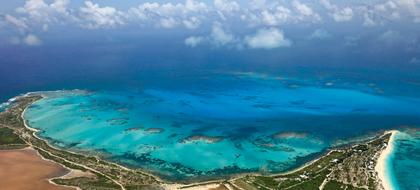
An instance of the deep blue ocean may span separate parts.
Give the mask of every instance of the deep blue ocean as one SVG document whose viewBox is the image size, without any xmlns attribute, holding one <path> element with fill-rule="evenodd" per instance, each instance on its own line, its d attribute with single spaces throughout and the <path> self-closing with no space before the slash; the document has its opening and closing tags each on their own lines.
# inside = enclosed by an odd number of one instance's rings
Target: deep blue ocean
<svg viewBox="0 0 420 190">
<path fill-rule="evenodd" d="M 383 64 L 367 55 L 344 57 L 340 63 L 332 57 L 321 58 L 317 55 L 301 56 L 297 53 L 287 52 L 279 53 L 278 57 L 272 54 L 228 51 L 189 50 L 175 51 L 177 44 L 159 44 L 154 47 L 133 48 L 133 44 L 114 44 L 109 46 L 88 44 L 84 47 L 64 47 L 52 45 L 38 50 L 27 47 L 4 48 L 0 53 L 2 57 L 0 75 L 0 99 L 4 102 L 17 95 L 32 91 L 69 90 L 45 94 L 49 97 L 40 101 L 30 108 L 25 116 L 31 126 L 40 129 L 39 135 L 57 146 L 77 151 L 87 151 L 131 167 L 145 168 L 167 179 L 180 180 L 205 179 L 245 172 L 273 173 L 288 170 L 320 155 L 329 148 L 360 139 L 367 138 L 389 129 L 411 129 L 410 135 L 401 135 L 396 142 L 395 157 L 389 165 L 395 168 L 393 175 L 401 189 L 419 189 L 416 172 L 419 164 L 418 137 L 415 132 L 420 125 L 420 75 L 416 66 L 394 66 L 386 63 L 398 61 L 394 56 L 387 57 Z"/>
</svg>

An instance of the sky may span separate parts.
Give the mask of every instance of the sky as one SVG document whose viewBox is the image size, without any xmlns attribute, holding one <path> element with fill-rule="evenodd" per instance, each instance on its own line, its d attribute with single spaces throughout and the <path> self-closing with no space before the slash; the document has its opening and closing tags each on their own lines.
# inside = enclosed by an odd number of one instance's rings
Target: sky
<svg viewBox="0 0 420 190">
<path fill-rule="evenodd" d="M 59 28 L 66 27 L 70 30 L 98 30 L 102 32 L 106 30 L 114 31 L 121 28 L 137 30 L 139 34 L 146 30 L 180 30 L 189 35 L 183 39 L 185 46 L 196 47 L 203 45 L 218 47 L 225 47 L 239 49 L 264 49 L 287 48 L 293 46 L 295 40 L 317 41 L 319 43 L 330 38 L 340 38 L 344 45 L 356 45 L 364 36 L 372 37 L 370 33 L 374 33 L 375 40 L 385 46 L 391 46 L 404 45 L 408 52 L 414 50 L 411 62 L 419 62 L 418 58 L 414 55 L 418 44 L 420 20 L 420 0 L 362 1 L 342 1 L 318 0 L 310 1 L 304 0 L 282 1 L 257 0 L 247 1 L 210 0 L 202 1 L 193 0 L 179 1 L 122 1 L 100 0 L 82 1 L 60 0 L 7 0 L 2 2 L 0 26 L 2 44 L 37 46 L 42 45 L 49 31 Z M 304 30 L 305 34 L 297 34 L 294 29 Z"/>
<path fill-rule="evenodd" d="M 415 84 L 420 83 L 420 6 L 420 0 L 353 0 L 343 1 L 321 0 L 239 0 L 235 1 L 221 0 L 126 0 L 122 1 L 108 0 L 1 0 L 0 5 L 0 91 L 2 99 L 27 91 L 68 88 L 89 88 L 107 84 L 111 86 L 119 86 L 124 83 L 130 86 L 138 86 L 148 73 L 158 72 L 171 74 L 173 69 L 188 73 L 193 73 L 200 69 L 261 72 L 272 73 L 287 71 L 296 74 L 317 73 L 316 70 L 332 70 L 332 74 L 357 72 L 348 76 L 375 75 L 377 79 L 397 82 L 396 78 L 402 76 Z"/>
<path fill-rule="evenodd" d="M 211 64 L 226 67 L 246 68 L 250 65 L 251 70 L 264 66 L 268 70 L 278 65 L 307 65 L 341 67 L 372 67 L 379 70 L 383 67 L 404 68 L 414 73 L 413 68 L 420 69 L 420 0 L 374 0 L 370 1 L 354 0 L 342 1 L 320 0 L 239 0 L 235 1 L 221 0 L 178 0 L 174 1 L 160 0 L 126 0 L 122 1 L 108 0 L 1 0 L 0 5 L 0 54 L 3 58 L 0 64 L 9 68 L 14 68 L 23 60 L 36 62 L 38 57 L 58 57 L 56 63 L 66 62 L 70 54 L 72 59 L 85 59 L 77 62 L 89 64 L 101 64 L 105 68 L 110 65 L 114 66 L 122 62 L 127 62 L 127 57 L 145 62 L 164 65 L 169 62 L 186 65 Z"/>
</svg>

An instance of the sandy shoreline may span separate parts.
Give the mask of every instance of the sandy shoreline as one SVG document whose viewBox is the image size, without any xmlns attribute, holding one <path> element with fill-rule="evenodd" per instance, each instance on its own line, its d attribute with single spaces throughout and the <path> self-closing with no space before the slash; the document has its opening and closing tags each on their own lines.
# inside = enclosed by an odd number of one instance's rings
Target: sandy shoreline
<svg viewBox="0 0 420 190">
<path fill-rule="evenodd" d="M 393 143 L 395 136 L 395 134 L 399 131 L 395 130 L 389 131 L 391 134 L 391 136 L 386 147 L 381 153 L 377 161 L 377 163 L 375 167 L 375 170 L 378 174 L 379 179 L 380 179 L 385 190 L 393 190 L 394 188 L 389 178 L 389 172 L 387 168 L 387 160 L 390 154 L 392 154 L 393 150 Z"/>
</svg>

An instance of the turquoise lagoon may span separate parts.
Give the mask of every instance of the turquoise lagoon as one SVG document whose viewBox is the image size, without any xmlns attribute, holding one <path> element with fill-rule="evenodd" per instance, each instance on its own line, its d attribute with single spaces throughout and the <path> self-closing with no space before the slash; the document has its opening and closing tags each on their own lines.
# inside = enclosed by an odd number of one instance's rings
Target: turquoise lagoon
<svg viewBox="0 0 420 190">
<path fill-rule="evenodd" d="M 245 172 L 256 172 L 269 173 L 285 171 L 301 164 L 315 157 L 343 141 L 347 141 L 361 136 L 365 137 L 384 130 L 397 128 L 404 125 L 415 126 L 420 123 L 420 99 L 395 95 L 387 95 L 360 88 L 350 88 L 336 85 L 332 83 L 312 84 L 280 78 L 243 75 L 220 75 L 210 76 L 190 85 L 158 86 L 146 86 L 140 90 L 82 92 L 78 91 L 69 91 L 44 93 L 46 97 L 32 105 L 24 114 L 30 126 L 39 129 L 38 135 L 61 148 L 98 154 L 109 160 L 115 161 L 130 167 L 143 168 L 169 180 L 190 180 L 207 179 Z"/>
<path fill-rule="evenodd" d="M 420 149 L 420 129 L 405 129 L 397 132 L 394 139 L 393 143 L 394 147 L 392 152 L 389 156 L 387 164 L 388 170 L 392 172 L 390 172 L 389 179 L 392 183 L 391 183 L 395 190 L 416 190 L 420 189 Z"/>
</svg>

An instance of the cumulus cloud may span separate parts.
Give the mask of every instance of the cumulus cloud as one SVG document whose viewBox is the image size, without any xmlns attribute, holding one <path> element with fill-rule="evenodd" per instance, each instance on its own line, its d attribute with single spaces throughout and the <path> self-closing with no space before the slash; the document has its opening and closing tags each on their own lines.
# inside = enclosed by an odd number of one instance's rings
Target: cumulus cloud
<svg viewBox="0 0 420 190">
<path fill-rule="evenodd" d="M 20 19 L 17 18 L 8 14 L 6 15 L 5 16 L 5 20 L 6 22 L 14 25 L 19 30 L 22 32 L 27 29 L 28 29 L 28 25 L 26 24 L 24 20 Z"/>
<path fill-rule="evenodd" d="M 333 4 L 328 0 L 321 0 L 320 2 L 326 9 L 330 11 L 330 14 L 334 21 L 339 22 L 343 22 L 352 20 L 354 13 L 353 14 L 353 9 L 349 7 L 339 8 L 337 5 Z"/>
<path fill-rule="evenodd" d="M 198 36 L 191 36 L 187 38 L 186 38 L 184 42 L 185 44 L 186 45 L 190 47 L 195 47 L 200 44 L 204 41 L 204 37 Z"/>
<path fill-rule="evenodd" d="M 26 0 L 24 6 L 16 8 L 16 12 L 27 15 L 33 20 L 37 22 L 57 22 L 68 21 L 72 21 L 76 19 L 71 13 L 68 7 L 70 0 L 54 0 L 49 4 L 43 0 Z"/>
<path fill-rule="evenodd" d="M 344 8 L 339 10 L 337 10 L 337 11 L 333 13 L 333 17 L 335 21 L 340 22 L 348 21 L 352 20 L 353 16 L 353 10 L 351 8 L 347 7 Z"/>
<path fill-rule="evenodd" d="M 399 6 L 407 12 L 413 17 L 413 21 L 417 23 L 420 22 L 420 1 L 418 0 L 399 0 L 394 2 L 392 0 L 391 2 Z"/>
<path fill-rule="evenodd" d="M 265 47 L 256 39 L 265 39 L 263 34 L 280 37 L 286 42 L 292 42 L 283 36 L 282 31 L 274 32 L 275 27 L 287 27 L 291 25 L 305 25 L 310 29 L 323 28 L 327 21 L 344 22 L 354 21 L 351 23 L 368 26 L 382 26 L 390 22 L 408 26 L 407 21 L 420 22 L 420 0 L 398 0 L 368 1 L 361 3 L 354 1 L 339 2 L 327 0 L 308 1 L 304 0 L 283 1 L 265 0 L 251 0 L 246 2 L 235 0 L 214 0 L 210 1 L 198 0 L 184 0 L 172 2 L 153 1 L 131 5 L 126 11 L 104 4 L 99 5 L 92 0 L 84 0 L 80 7 L 70 5 L 72 0 L 26 0 L 15 11 L 0 16 L 0 24 L 2 28 L 19 30 L 19 34 L 13 34 L 9 36 L 19 36 L 19 43 L 23 44 L 29 33 L 51 30 L 57 24 L 65 25 L 70 24 L 90 29 L 111 28 L 130 24 L 141 27 L 156 27 L 162 29 L 181 27 L 192 30 L 208 31 L 206 37 L 186 39 L 185 44 L 189 46 L 195 46 L 199 44 L 206 44 L 219 46 L 242 47 Z M 318 29 L 303 38 L 309 39 L 324 39 L 331 36 L 328 32 L 322 29 Z M 234 30 L 238 25 L 247 31 L 263 28 L 254 34 L 239 34 L 229 30 L 229 23 L 236 23 Z M 385 33 L 372 40 L 379 40 L 388 44 L 396 43 L 395 33 Z M 347 40 L 348 45 L 357 45 L 357 41 Z M 404 22 L 399 23 L 393 22 L 399 20 Z M 393 36 L 395 41 L 390 40 Z M 211 27 L 201 27 L 208 25 Z"/>
<path fill-rule="evenodd" d="M 217 10 L 225 12 L 229 12 L 236 11 L 240 10 L 240 6 L 239 5 L 236 1 L 226 0 L 214 0 L 214 5 Z"/>
<path fill-rule="evenodd" d="M 178 22 L 175 19 L 170 17 L 171 18 L 162 18 L 160 21 L 160 25 L 164 28 L 174 28 L 177 24 L 178 26 Z"/>
<path fill-rule="evenodd" d="M 80 16 L 85 22 L 84 26 L 91 29 L 95 28 L 110 27 L 115 27 L 115 26 L 124 24 L 123 18 L 122 17 L 122 13 L 113 7 L 106 6 L 101 8 L 98 4 L 94 4 L 94 3 L 90 1 L 86 1 L 85 6 L 80 8 Z"/>
<path fill-rule="evenodd" d="M 309 37 L 309 39 L 325 39 L 331 37 L 331 34 L 327 31 L 324 29 L 316 29 Z"/>
<path fill-rule="evenodd" d="M 157 3 L 151 3 L 147 2 L 139 5 L 136 7 L 131 7 L 128 11 L 127 16 L 133 20 L 150 21 L 158 21 L 156 25 L 166 28 L 172 28 L 181 24 L 182 23 L 185 27 L 189 29 L 193 29 L 197 28 L 201 23 L 201 15 L 208 12 L 208 6 L 204 2 L 200 2 L 192 0 L 186 0 L 185 3 L 179 3 L 175 4 L 171 3 L 165 3 L 161 4 Z"/>
<path fill-rule="evenodd" d="M 267 24 L 272 26 L 287 22 L 292 17 L 291 15 L 291 11 L 287 8 L 282 6 L 278 6 L 274 9 L 275 10 L 271 12 L 267 10 L 264 10 L 261 14 L 263 23 Z"/>
<path fill-rule="evenodd" d="M 184 20 L 183 21 L 184 26 L 189 29 L 194 29 L 198 28 L 201 23 L 200 19 L 196 18 L 198 17 L 193 16 L 193 17 L 188 18 Z"/>
<path fill-rule="evenodd" d="M 385 32 L 378 37 L 378 40 L 385 43 L 387 45 L 393 45 L 399 43 L 403 41 L 403 37 L 402 36 L 398 31 L 389 30 Z"/>
<path fill-rule="evenodd" d="M 399 19 L 400 17 L 398 6 L 394 1 L 386 1 L 388 2 L 375 4 L 372 6 L 364 6 L 360 8 L 360 10 L 363 15 L 363 20 L 364 18 L 363 24 L 364 26 L 368 26 L 370 27 L 380 25 L 384 25 L 387 21 L 391 21 Z"/>
<path fill-rule="evenodd" d="M 249 3 L 249 8 L 252 9 L 257 9 L 255 10 L 261 9 L 265 9 L 267 5 L 266 2 L 267 4 L 266 0 L 251 0 Z"/>
<path fill-rule="evenodd" d="M 42 41 L 36 36 L 32 34 L 27 35 L 23 40 L 23 43 L 29 46 L 38 46 L 42 44 Z"/>
<path fill-rule="evenodd" d="M 235 42 L 235 38 L 234 35 L 229 32 L 225 31 L 220 23 L 214 23 L 212 29 L 211 35 L 212 41 L 215 45 L 219 46 L 223 46 L 228 44 L 231 43 Z"/>
<path fill-rule="evenodd" d="M 268 28 L 266 29 L 262 29 L 258 30 L 256 34 L 249 36 L 245 37 L 245 43 L 246 43 L 248 47 L 256 49 L 271 49 L 281 47 L 288 47 L 292 45 L 292 42 L 288 39 L 285 38 L 283 32 L 275 28 Z"/>
<path fill-rule="evenodd" d="M 322 20 L 319 14 L 314 11 L 313 10 L 312 8 L 307 5 L 296 0 L 292 2 L 293 7 L 296 9 L 301 16 L 302 18 L 300 19 L 310 18 L 314 20 L 312 21 L 318 21 Z"/>
</svg>

